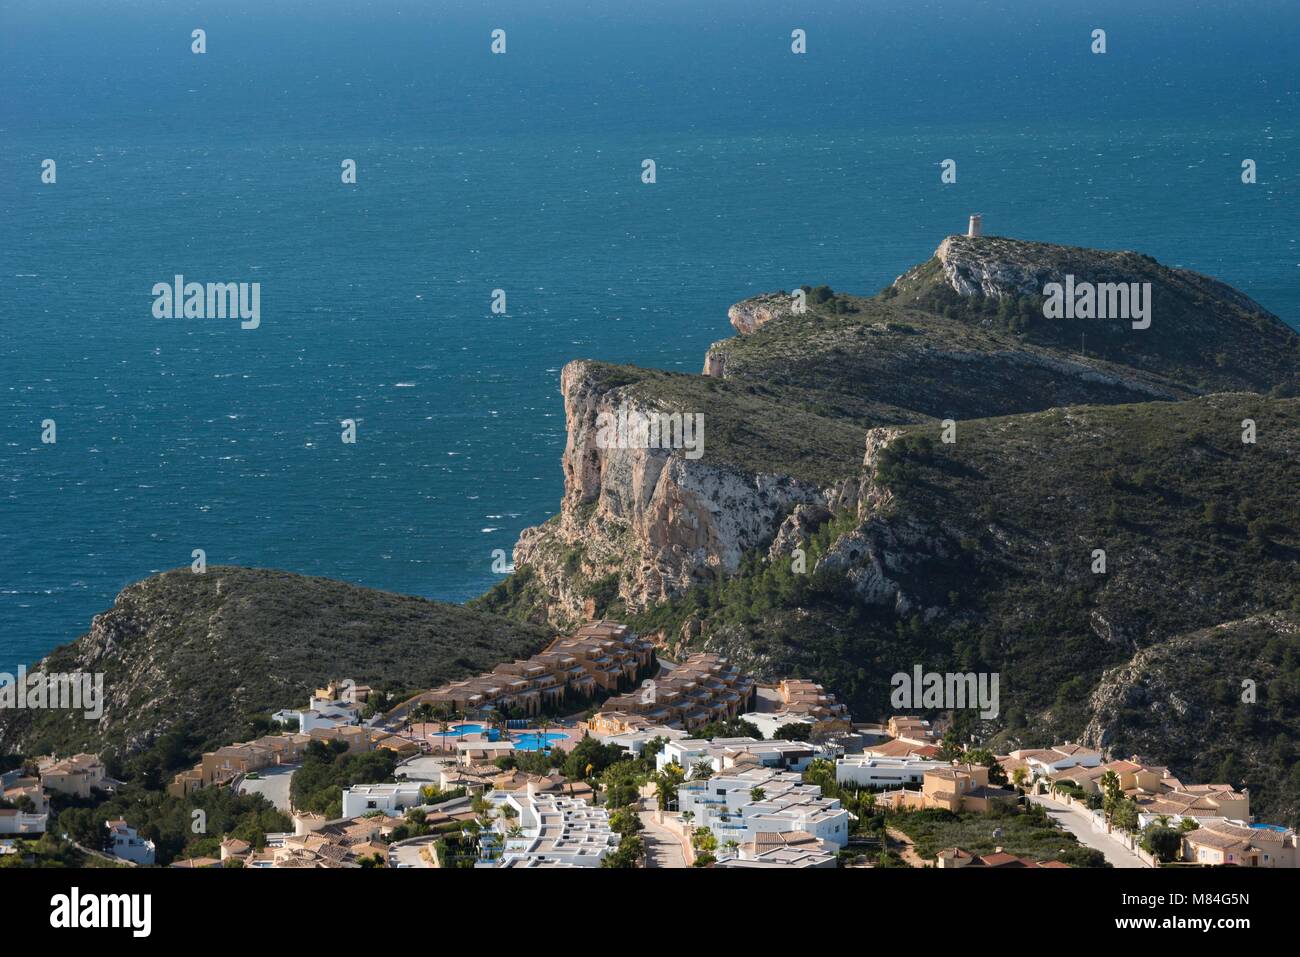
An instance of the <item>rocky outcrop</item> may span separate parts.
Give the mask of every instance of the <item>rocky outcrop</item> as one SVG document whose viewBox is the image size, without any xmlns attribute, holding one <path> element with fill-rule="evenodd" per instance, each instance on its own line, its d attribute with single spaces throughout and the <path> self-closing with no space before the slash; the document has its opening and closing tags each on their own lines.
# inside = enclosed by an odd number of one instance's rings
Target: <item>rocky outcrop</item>
<svg viewBox="0 0 1300 957">
<path fill-rule="evenodd" d="M 559 626 L 580 618 L 584 600 L 597 582 L 616 576 L 619 596 L 632 610 L 677 594 L 717 573 L 734 573 L 746 551 L 769 544 L 784 518 L 799 504 L 825 506 L 827 493 L 814 485 L 779 474 L 753 474 L 704 456 L 692 460 L 683 449 L 612 447 L 601 431 L 602 417 L 648 415 L 664 411 L 641 400 L 627 387 L 605 387 L 587 362 L 568 363 L 560 377 L 568 435 L 562 461 L 566 485 L 558 518 L 523 532 L 513 552 L 516 567 L 528 566 L 554 599 L 547 616 Z"/>
<path fill-rule="evenodd" d="M 941 533 L 929 524 L 910 517 L 872 517 L 856 528 L 836 539 L 817 563 L 817 571 L 830 571 L 844 576 L 860 599 L 868 605 L 890 606 L 900 615 L 909 613 L 920 604 L 916 596 L 909 594 L 905 583 L 909 577 L 919 574 L 927 563 L 949 557 L 949 550 Z"/>
<path fill-rule="evenodd" d="M 957 236 L 952 236 L 945 239 L 935 252 L 947 282 L 956 291 L 963 296 L 980 295 L 999 299 L 1009 294 L 1020 295 L 1041 294 L 1043 282 L 1051 281 L 1052 270 L 1039 262 L 1018 260 L 1007 256 L 1004 249 L 995 241 Z"/>
<path fill-rule="evenodd" d="M 1129 282 L 1159 267 L 1153 260 L 1132 252 L 1115 252 L 1019 241 L 995 237 L 971 237 L 955 235 L 944 239 L 935 251 L 933 259 L 906 272 L 895 281 L 895 286 L 903 290 L 937 267 L 943 283 L 963 297 L 979 296 L 999 300 L 1008 297 L 1042 297 L 1044 284 L 1065 281 L 1066 274 L 1096 282 Z M 1258 306 L 1236 291 L 1225 286 L 1235 305 L 1247 305 L 1262 312 Z M 1188 277 L 1206 280 L 1194 274 L 1184 273 Z"/>
<path fill-rule="evenodd" d="M 768 554 L 770 560 L 791 556 L 796 548 L 806 549 L 814 533 L 827 521 L 831 519 L 832 513 L 830 509 L 820 504 L 798 504 L 781 524 L 769 549 Z"/>
<path fill-rule="evenodd" d="M 744 300 L 731 306 L 728 311 L 729 321 L 739 334 L 748 335 L 770 322 L 792 314 L 792 306 L 790 297 L 779 293 L 762 295 Z"/>
<path fill-rule="evenodd" d="M 706 354 L 702 374 L 709 377 L 726 378 L 726 370 L 727 354 L 724 349 L 714 346 Z"/>
</svg>

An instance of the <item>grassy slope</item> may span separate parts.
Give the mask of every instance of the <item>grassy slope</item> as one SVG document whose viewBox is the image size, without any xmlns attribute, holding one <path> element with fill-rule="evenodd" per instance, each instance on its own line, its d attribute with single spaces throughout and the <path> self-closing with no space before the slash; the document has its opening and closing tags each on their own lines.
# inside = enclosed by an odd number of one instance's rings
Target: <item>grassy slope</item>
<svg viewBox="0 0 1300 957">
<path fill-rule="evenodd" d="M 303 706 L 310 691 L 333 677 L 406 689 L 424 687 L 491 668 L 494 664 L 536 651 L 551 637 L 546 630 L 505 621 L 458 606 L 276 571 L 212 565 L 203 576 L 179 569 L 128 586 L 90 634 L 55 651 L 44 662 L 48 671 L 102 671 L 110 704 L 103 721 L 96 723 L 66 712 L 18 712 L 0 722 L 0 745 L 29 753 L 97 749 L 110 744 L 135 751 L 170 729 L 182 728 L 203 744 L 225 743 L 244 731 L 247 717 L 289 706 Z"/>
<path fill-rule="evenodd" d="M 1034 345 L 1004 327 L 942 316 L 904 305 L 897 299 L 838 296 L 838 313 L 828 303 L 812 307 L 802 316 L 786 315 L 748 335 L 725 340 L 712 348 L 726 353 L 727 378 L 781 390 L 823 414 L 854 419 L 863 425 L 916 422 L 926 417 L 967 418 L 1035 411 L 1058 405 L 1141 401 L 1157 395 L 1180 399 L 1194 394 L 1185 384 L 1132 370 L 1123 365 L 1078 356 L 1076 348 L 1059 351 Z M 1111 380 L 1128 378 L 1140 381 L 1148 390 L 1099 380 L 1093 373 Z M 1060 370 L 1062 361 L 1073 367 L 1072 373 Z"/>
<path fill-rule="evenodd" d="M 593 377 L 603 389 L 619 389 L 628 396 L 669 412 L 704 413 L 704 462 L 725 465 L 747 473 L 778 473 L 816 483 L 827 483 L 853 473 L 862 458 L 864 428 L 800 403 L 802 390 L 760 383 L 742 382 L 601 363 L 588 363 Z"/>
</svg>

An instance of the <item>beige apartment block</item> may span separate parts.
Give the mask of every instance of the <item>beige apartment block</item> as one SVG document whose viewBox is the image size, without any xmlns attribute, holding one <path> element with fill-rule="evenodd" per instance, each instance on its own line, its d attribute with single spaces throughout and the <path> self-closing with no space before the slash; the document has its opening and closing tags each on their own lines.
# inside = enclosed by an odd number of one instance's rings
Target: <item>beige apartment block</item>
<svg viewBox="0 0 1300 957">
<path fill-rule="evenodd" d="M 487 674 L 452 682 L 416 696 L 389 712 L 389 718 L 403 718 L 414 708 L 424 703 L 454 713 L 492 709 L 506 713 L 518 710 L 530 716 L 560 708 L 568 697 L 589 698 L 602 692 L 613 693 L 633 685 L 636 679 L 654 660 L 654 645 L 632 634 L 624 624 L 608 621 L 589 622 L 570 635 L 555 638 L 545 650 L 527 659 L 501 664 Z"/>
</svg>

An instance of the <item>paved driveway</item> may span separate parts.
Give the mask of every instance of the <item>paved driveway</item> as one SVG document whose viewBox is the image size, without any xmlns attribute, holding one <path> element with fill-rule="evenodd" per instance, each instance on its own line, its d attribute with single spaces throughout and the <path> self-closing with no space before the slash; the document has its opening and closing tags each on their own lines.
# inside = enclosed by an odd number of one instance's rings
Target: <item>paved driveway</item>
<svg viewBox="0 0 1300 957">
<path fill-rule="evenodd" d="M 258 772 L 259 778 L 252 780 L 244 777 L 238 789 L 241 794 L 261 794 L 285 814 L 291 814 L 290 795 L 290 784 L 293 773 L 297 770 L 297 765 L 266 767 Z"/>
<path fill-rule="evenodd" d="M 433 866 L 421 856 L 421 850 L 437 842 L 438 835 L 427 835 L 413 841 L 389 848 L 388 863 L 389 868 L 405 867 L 420 868 L 429 868 Z"/>
<path fill-rule="evenodd" d="M 652 799 L 644 799 L 638 814 L 644 826 L 640 834 L 644 844 L 646 857 L 645 864 L 646 868 L 686 868 L 685 855 L 678 835 L 654 820 L 655 811 L 645 809 L 654 807 Z"/>
<path fill-rule="evenodd" d="M 1043 806 L 1054 820 L 1077 837 L 1082 845 L 1099 850 L 1103 853 L 1107 861 L 1115 868 L 1143 868 L 1149 866 L 1126 846 L 1103 831 L 1093 831 L 1091 814 L 1075 806 L 1062 803 L 1044 795 L 1034 795 L 1030 799 Z"/>
</svg>

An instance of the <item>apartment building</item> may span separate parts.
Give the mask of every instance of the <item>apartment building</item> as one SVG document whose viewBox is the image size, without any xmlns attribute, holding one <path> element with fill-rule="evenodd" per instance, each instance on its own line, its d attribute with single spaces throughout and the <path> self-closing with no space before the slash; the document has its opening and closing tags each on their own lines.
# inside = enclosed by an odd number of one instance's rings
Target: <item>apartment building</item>
<svg viewBox="0 0 1300 957">
<path fill-rule="evenodd" d="M 1128 795 L 1137 802 L 1139 813 L 1139 825 L 1144 826 L 1163 817 L 1169 817 L 1175 824 L 1184 819 L 1194 820 L 1201 825 L 1224 819 L 1250 822 L 1249 789 L 1238 791 L 1228 784 L 1208 784 L 1204 785 L 1184 785 L 1177 789 L 1151 794 L 1135 792 Z"/>
<path fill-rule="evenodd" d="M 633 686 L 638 677 L 654 665 L 654 645 L 629 632 L 627 626 L 611 621 L 592 621 L 572 634 L 556 638 L 545 650 L 527 659 L 498 665 L 492 672 L 450 683 L 416 696 L 389 712 L 388 718 L 403 718 L 422 703 L 456 712 L 470 712 L 490 709 L 505 712 L 519 711 L 529 715 L 558 710 L 569 695 L 583 699 Z"/>
<path fill-rule="evenodd" d="M 156 852 L 154 842 L 140 838 L 136 830 L 128 825 L 124 819 L 105 821 L 105 826 L 109 832 L 110 838 L 108 853 L 119 858 L 143 865 L 152 865 L 155 861 Z"/>
<path fill-rule="evenodd" d="M 802 772 L 816 756 L 818 749 L 806 743 L 780 740 L 768 741 L 745 737 L 732 738 L 698 739 L 688 738 L 668 741 L 656 757 L 656 768 L 661 771 L 668 763 L 675 763 L 690 773 L 697 764 L 704 762 L 715 772 L 724 772 L 737 767 L 767 767 Z"/>
<path fill-rule="evenodd" d="M 928 720 L 912 715 L 894 715 L 889 718 L 886 728 L 891 738 L 907 742 L 918 746 L 941 743 L 941 736 Z"/>
<path fill-rule="evenodd" d="M 93 790 L 107 790 L 106 770 L 97 755 L 81 753 L 59 760 L 51 756 L 37 760 L 41 786 L 47 790 L 83 799 L 90 798 Z"/>
<path fill-rule="evenodd" d="M 20 769 L 0 775 L 0 796 L 6 801 L 16 806 L 20 806 L 24 799 L 31 802 L 30 814 L 47 814 L 49 809 L 48 797 L 38 777 L 25 776 Z"/>
<path fill-rule="evenodd" d="M 228 784 L 238 776 L 276 765 L 300 763 L 311 741 L 327 742 L 342 741 L 350 751 L 368 752 L 391 745 L 401 751 L 414 751 L 413 745 L 380 729 L 354 726 L 319 727 L 306 734 L 270 735 L 247 742 L 232 744 L 204 754 L 200 762 L 193 768 L 176 774 L 166 790 L 172 796 L 183 797 L 202 787 Z"/>
<path fill-rule="evenodd" d="M 25 812 L 14 808 L 0 808 L 0 834 L 16 835 L 21 834 L 39 834 L 45 831 L 47 824 L 47 814 L 37 814 Z"/>
<path fill-rule="evenodd" d="M 819 786 L 804 783 L 800 774 L 763 767 L 752 767 L 741 771 L 717 774 L 705 779 L 688 780 L 678 788 L 678 802 L 683 821 L 694 827 L 709 827 L 721 846 L 733 840 L 740 844 L 754 840 L 757 834 L 803 831 L 838 848 L 847 845 L 850 820 L 848 811 L 842 808 L 838 800 L 823 797 Z"/>
<path fill-rule="evenodd" d="M 841 703 L 821 685 L 806 679 L 784 679 L 769 690 L 776 692 L 778 700 L 774 710 L 746 712 L 742 717 L 757 727 L 765 738 L 771 738 L 777 729 L 788 724 L 805 725 L 820 732 L 846 732 L 851 730 L 851 721 L 847 706 Z"/>
<path fill-rule="evenodd" d="M 344 818 L 358 818 L 379 810 L 388 817 L 401 817 L 409 808 L 420 806 L 422 802 L 421 793 L 423 782 L 403 782 L 394 784 L 356 785 L 342 790 L 342 814 Z"/>
<path fill-rule="evenodd" d="M 1044 776 L 1053 783 L 1070 783 L 1080 788 L 1086 793 L 1101 793 L 1101 782 L 1105 775 L 1112 772 L 1116 774 L 1121 792 L 1143 792 L 1153 794 L 1173 790 L 1181 784 L 1168 777 L 1167 768 L 1146 766 L 1133 759 L 1108 761 L 1091 767 L 1075 766 L 1048 773 Z"/>
<path fill-rule="evenodd" d="M 567 865 L 585 867 L 599 867 L 602 861 L 619 842 L 620 836 L 610 828 L 608 813 L 604 808 L 594 807 L 583 800 L 560 794 L 536 791 L 531 788 L 509 794 L 504 800 L 518 812 L 517 824 L 522 830 L 522 835 L 513 837 L 504 831 L 500 859 L 479 866 L 515 867 Z"/>
<path fill-rule="evenodd" d="M 674 741 L 689 737 L 689 732 L 679 728 L 670 728 L 656 725 L 639 715 L 630 715 L 624 712 L 601 712 L 588 720 L 588 729 L 592 736 L 602 744 L 619 746 L 635 757 L 641 756 L 647 744 L 655 740 Z"/>
<path fill-rule="evenodd" d="M 956 813 L 961 812 L 987 813 L 993 803 L 1014 804 L 1020 797 L 1014 790 L 990 786 L 988 776 L 988 768 L 980 765 L 964 764 L 946 766 L 925 771 L 922 777 L 920 791 L 890 791 L 881 798 L 895 807 L 940 808 Z"/>
<path fill-rule="evenodd" d="M 1031 780 L 1038 778 L 1051 779 L 1060 772 L 1068 770 L 1094 768 L 1103 763 L 1104 757 L 1100 752 L 1069 742 L 1042 749 L 1022 749 L 1013 751 L 1004 759 L 999 759 L 1010 778 L 1016 767 L 1024 767 Z"/>
<path fill-rule="evenodd" d="M 1092 766 L 1079 765 L 1051 772 L 1040 773 L 1041 778 L 1055 784 L 1069 784 L 1082 789 L 1087 794 L 1101 793 L 1106 775 L 1114 772 L 1121 793 L 1137 803 L 1139 811 L 1139 823 L 1142 827 L 1165 816 L 1176 822 L 1186 819 L 1202 822 L 1218 819 L 1249 821 L 1251 817 L 1249 789 L 1238 790 L 1226 783 L 1184 784 L 1163 766 L 1144 764 L 1134 755 L 1129 759 L 1109 761 Z"/>
<path fill-rule="evenodd" d="M 782 868 L 809 869 L 833 869 L 837 867 L 837 848 L 803 831 L 759 832 L 751 839 L 738 846 L 734 855 L 730 855 L 723 849 L 714 866 L 722 868 L 744 868 L 759 869 Z"/>
<path fill-rule="evenodd" d="M 926 772 L 950 767 L 949 762 L 913 757 L 877 757 L 865 754 L 844 756 L 836 760 L 836 779 L 838 784 L 859 787 L 885 789 L 899 789 L 908 784 L 921 784 Z"/>
<path fill-rule="evenodd" d="M 1005 869 L 1034 868 L 1068 869 L 1069 865 L 1059 861 L 1039 861 L 1006 853 L 998 846 L 992 854 L 978 855 L 958 847 L 951 847 L 938 851 L 936 865 L 939 869 L 949 869 L 970 867 L 977 868 L 1000 868 Z"/>
<path fill-rule="evenodd" d="M 613 728 L 603 716 L 607 712 L 641 716 L 654 725 L 684 728 L 688 731 L 715 722 L 737 717 L 751 708 L 755 695 L 756 684 L 752 678 L 743 674 L 725 657 L 710 653 L 698 653 L 690 656 L 667 673 L 647 682 L 633 692 L 608 698 L 601 714 L 592 719 L 598 726 Z"/>
</svg>

